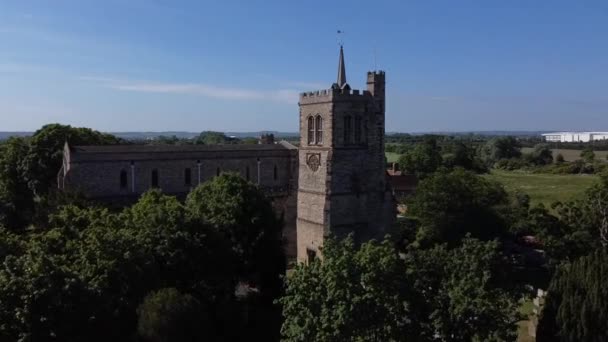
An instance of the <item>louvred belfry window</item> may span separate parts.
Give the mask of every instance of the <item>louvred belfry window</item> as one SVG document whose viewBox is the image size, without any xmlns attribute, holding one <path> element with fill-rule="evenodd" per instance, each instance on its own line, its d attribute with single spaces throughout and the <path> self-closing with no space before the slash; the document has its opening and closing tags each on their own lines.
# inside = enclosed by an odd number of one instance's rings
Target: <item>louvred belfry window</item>
<svg viewBox="0 0 608 342">
<path fill-rule="evenodd" d="M 323 142 L 323 120 L 321 116 L 319 114 L 316 118 L 315 126 L 316 138 L 316 144 L 322 144 Z"/>
<path fill-rule="evenodd" d="M 308 144 L 311 145 L 315 143 L 315 132 L 314 121 L 313 117 L 309 117 L 308 120 Z"/>
</svg>

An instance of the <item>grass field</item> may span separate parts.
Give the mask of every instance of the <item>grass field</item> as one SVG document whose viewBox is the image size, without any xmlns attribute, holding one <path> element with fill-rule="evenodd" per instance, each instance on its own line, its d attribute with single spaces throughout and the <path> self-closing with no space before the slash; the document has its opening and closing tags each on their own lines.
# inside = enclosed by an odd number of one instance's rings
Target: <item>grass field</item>
<svg viewBox="0 0 608 342">
<path fill-rule="evenodd" d="M 514 191 L 519 190 L 529 195 L 531 199 L 531 205 L 542 203 L 548 208 L 554 201 L 561 201 L 563 202 L 580 198 L 584 195 L 584 191 L 592 185 L 599 177 L 591 175 L 564 175 L 542 174 L 535 174 L 516 171 L 506 171 L 492 170 L 492 172 L 484 177 L 498 181 L 503 184 L 508 191 Z"/>
<path fill-rule="evenodd" d="M 569 161 L 574 161 L 580 159 L 581 150 L 563 149 L 550 149 L 553 153 L 553 157 L 554 157 L 561 153 L 564 158 L 564 160 Z M 594 151 L 596 159 L 602 159 L 606 160 L 608 155 L 608 151 Z M 532 152 L 533 148 L 527 147 L 521 149 L 522 153 L 528 153 Z"/>
<path fill-rule="evenodd" d="M 387 152 L 385 153 L 387 160 L 388 163 L 398 162 L 398 160 L 400 156 L 400 154 L 392 152 Z"/>
</svg>

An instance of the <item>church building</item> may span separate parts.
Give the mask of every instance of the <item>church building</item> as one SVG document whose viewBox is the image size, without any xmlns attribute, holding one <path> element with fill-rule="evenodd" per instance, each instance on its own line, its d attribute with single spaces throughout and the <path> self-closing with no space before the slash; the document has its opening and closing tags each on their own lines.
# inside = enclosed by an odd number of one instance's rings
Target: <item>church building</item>
<svg viewBox="0 0 608 342">
<path fill-rule="evenodd" d="M 330 235 L 341 237 L 353 232 L 357 242 L 382 236 L 393 223 L 396 215 L 395 203 L 387 176 L 384 151 L 385 113 L 385 73 L 381 71 L 367 72 L 367 90 L 353 90 L 347 82 L 343 48 L 340 52 L 337 81 L 328 89 L 302 93 L 299 98 L 300 146 L 296 147 L 284 141 L 255 145 L 210 145 L 162 146 L 140 145 L 96 146 L 72 146 L 66 143 L 63 164 L 58 176 L 59 189 L 79 190 L 90 199 L 111 201 L 134 200 L 150 188 L 158 188 L 168 195 L 184 196 L 196 186 L 224 172 L 235 172 L 260 187 L 272 201 L 276 212 L 285 220 L 284 235 L 288 256 L 304 261 L 321 255 L 323 239 Z"/>
</svg>

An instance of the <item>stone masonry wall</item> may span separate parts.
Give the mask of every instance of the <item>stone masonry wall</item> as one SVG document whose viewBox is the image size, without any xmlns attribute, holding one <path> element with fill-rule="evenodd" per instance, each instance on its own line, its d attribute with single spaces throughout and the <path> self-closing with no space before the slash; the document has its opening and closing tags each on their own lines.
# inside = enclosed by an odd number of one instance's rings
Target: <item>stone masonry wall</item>
<svg viewBox="0 0 608 342">
<path fill-rule="evenodd" d="M 214 154 L 212 158 L 204 158 L 210 154 L 191 155 L 188 159 L 165 159 L 161 156 L 151 156 L 143 160 L 133 160 L 133 168 L 130 160 L 123 155 L 114 158 L 106 157 L 101 160 L 77 161 L 76 156 L 64 169 L 68 171 L 64 177 L 60 177 L 62 188 L 82 191 L 88 198 L 123 203 L 129 203 L 123 199 L 130 198 L 134 201 L 143 193 L 152 188 L 152 170 L 158 170 L 158 187 L 165 193 L 182 197 L 199 184 L 199 160 L 200 162 L 200 184 L 216 176 L 219 168 L 220 172 L 236 172 L 246 179 L 249 168 L 249 181 L 257 185 L 258 178 L 258 159 L 260 172 L 260 187 L 269 197 L 278 216 L 283 217 L 284 223 L 283 233 L 286 253 L 289 258 L 296 258 L 297 176 L 298 172 L 297 149 L 289 151 L 248 151 L 236 154 L 225 154 L 233 158 L 221 158 Z M 123 169 L 127 174 L 127 186 L 122 188 L 120 176 Z M 188 167 L 191 171 L 191 185 L 185 183 L 185 171 Z M 70 161 L 70 154 L 65 154 L 66 161 Z M 131 190 L 135 178 L 135 192 Z"/>
</svg>

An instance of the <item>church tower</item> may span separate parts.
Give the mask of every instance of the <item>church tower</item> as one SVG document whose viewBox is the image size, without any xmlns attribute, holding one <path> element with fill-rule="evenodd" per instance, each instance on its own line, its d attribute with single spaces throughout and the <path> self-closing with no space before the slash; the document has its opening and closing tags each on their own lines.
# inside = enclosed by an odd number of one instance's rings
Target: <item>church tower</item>
<svg viewBox="0 0 608 342">
<path fill-rule="evenodd" d="M 341 238 L 352 232 L 358 242 L 382 236 L 395 220 L 395 204 L 387 184 L 384 151 L 385 113 L 385 73 L 381 71 L 367 72 L 367 91 L 352 90 L 347 82 L 343 47 L 340 51 L 337 82 L 328 89 L 300 94 L 300 126 L 299 171 L 297 216 L 297 253 L 299 261 L 305 261 L 316 256 L 320 256 L 324 238 L 331 235 Z"/>
</svg>

